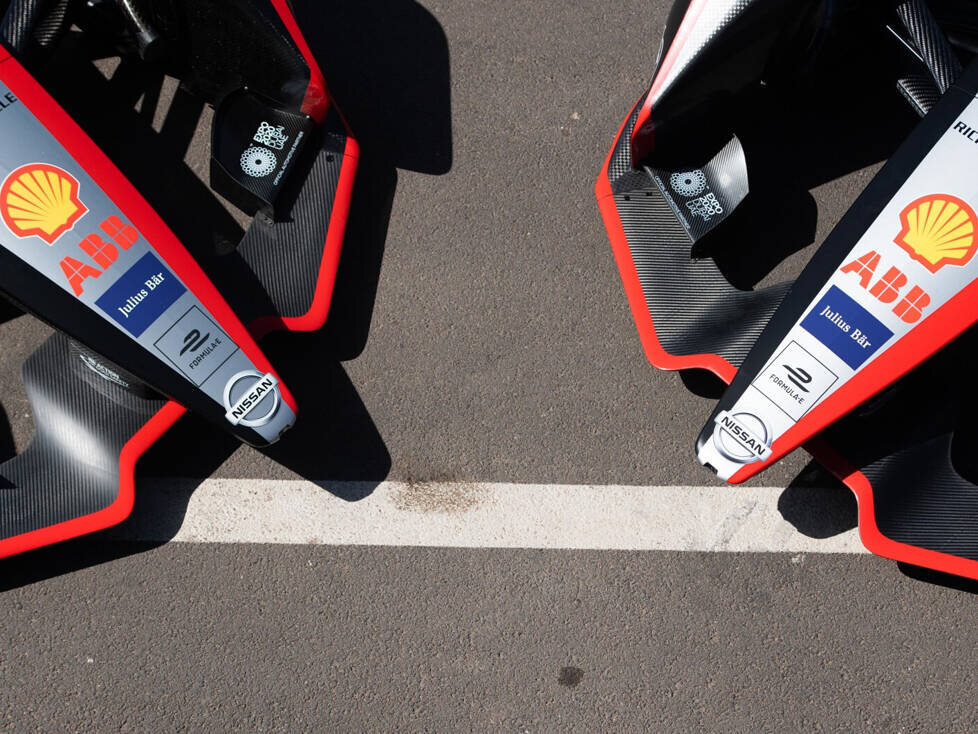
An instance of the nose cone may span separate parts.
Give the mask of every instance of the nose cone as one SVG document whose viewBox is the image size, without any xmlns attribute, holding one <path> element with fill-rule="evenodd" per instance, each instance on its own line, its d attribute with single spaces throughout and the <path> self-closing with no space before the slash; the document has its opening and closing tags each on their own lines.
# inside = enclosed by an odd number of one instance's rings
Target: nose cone
<svg viewBox="0 0 978 734">
<path fill-rule="evenodd" d="M 631 141 L 632 165 L 638 167 L 656 152 L 704 125 L 722 124 L 726 118 L 723 107 L 733 95 L 758 82 L 776 59 L 780 59 L 787 47 L 802 48 L 809 46 L 825 0 L 691 0 L 673 32 L 669 27 L 663 39 L 664 51 L 636 122 Z"/>
</svg>

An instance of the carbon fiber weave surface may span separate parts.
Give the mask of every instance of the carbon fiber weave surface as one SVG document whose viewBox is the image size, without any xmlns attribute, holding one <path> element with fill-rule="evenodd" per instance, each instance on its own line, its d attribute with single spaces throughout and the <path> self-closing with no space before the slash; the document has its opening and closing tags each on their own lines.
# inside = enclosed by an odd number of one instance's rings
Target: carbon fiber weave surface
<svg viewBox="0 0 978 734">
<path fill-rule="evenodd" d="M 897 85 L 900 92 L 920 116 L 926 115 L 939 100 L 941 93 L 937 88 L 934 81 L 926 75 L 912 75 L 899 80 Z"/>
<path fill-rule="evenodd" d="M 31 37 L 35 24 L 41 16 L 47 4 L 44 0 L 13 0 L 10 4 L 0 26 L 0 36 L 6 44 L 15 51 L 20 52 L 25 49 Z"/>
<path fill-rule="evenodd" d="M 636 114 L 634 112 L 618 140 L 607 170 L 619 215 L 659 342 L 665 351 L 673 355 L 717 354 L 736 366 L 740 364 L 788 289 L 788 284 L 751 291 L 742 291 L 730 284 L 711 258 L 692 258 L 693 239 L 682 224 L 648 171 L 635 171 L 630 164 L 629 141 Z"/>
<path fill-rule="evenodd" d="M 834 446 L 843 448 L 846 459 L 863 472 L 873 487 L 876 525 L 887 538 L 906 544 L 978 561 L 978 483 L 978 463 L 972 453 L 974 435 L 970 417 L 977 405 L 955 377 L 963 364 L 973 364 L 978 354 L 978 334 L 972 329 L 914 371 L 879 398 L 842 420 L 822 435 Z"/>
<path fill-rule="evenodd" d="M 236 251 L 258 279 L 256 286 L 264 290 L 275 313 L 286 318 L 300 316 L 308 311 L 313 298 L 341 169 L 344 162 L 345 134 L 330 132 L 323 135 L 321 147 L 290 211 L 284 220 L 273 224 L 259 217 L 255 219 Z M 337 119 L 332 116 L 326 122 L 334 131 L 340 129 Z"/>
<path fill-rule="evenodd" d="M 47 340 L 26 362 L 23 368 L 23 379 L 34 414 L 35 437 L 24 452 L 0 465 L 3 486 L 0 490 L 0 539 L 50 526 L 102 510 L 114 502 L 120 492 L 119 459 L 123 445 L 165 404 L 162 400 L 143 398 L 93 372 L 77 357 L 73 358 L 67 340 L 58 333 Z"/>
<path fill-rule="evenodd" d="M 298 110 L 304 97 L 310 76 L 308 67 L 267 0 L 162 0 L 152 4 L 152 20 L 163 33 L 184 52 L 190 72 L 183 79 L 190 89 L 214 104 L 230 91 L 245 87 Z"/>
<path fill-rule="evenodd" d="M 947 38 L 926 4 L 921 0 L 908 0 L 897 7 L 897 14 L 906 27 L 932 75 L 940 93 L 945 93 L 964 70 Z"/>
</svg>

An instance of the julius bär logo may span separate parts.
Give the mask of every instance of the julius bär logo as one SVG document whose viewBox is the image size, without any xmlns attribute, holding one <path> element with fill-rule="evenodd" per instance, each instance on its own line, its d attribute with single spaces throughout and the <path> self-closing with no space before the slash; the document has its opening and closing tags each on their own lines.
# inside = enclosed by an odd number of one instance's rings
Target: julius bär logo
<svg viewBox="0 0 978 734">
<path fill-rule="evenodd" d="M 34 163 L 20 167 L 8 175 L 0 189 L 0 212 L 5 223 L 12 233 L 21 238 L 36 236 L 51 246 L 86 213 L 87 209 L 78 198 L 79 184 L 76 178 L 62 169 L 48 164 Z"/>
<path fill-rule="evenodd" d="M 947 194 L 936 194 L 916 199 L 900 213 L 902 229 L 894 241 L 908 253 L 912 259 L 920 263 L 931 272 L 935 273 L 946 264 L 965 265 L 971 260 L 978 248 L 976 233 L 978 229 L 978 218 L 972 208 L 963 200 Z"/>
</svg>

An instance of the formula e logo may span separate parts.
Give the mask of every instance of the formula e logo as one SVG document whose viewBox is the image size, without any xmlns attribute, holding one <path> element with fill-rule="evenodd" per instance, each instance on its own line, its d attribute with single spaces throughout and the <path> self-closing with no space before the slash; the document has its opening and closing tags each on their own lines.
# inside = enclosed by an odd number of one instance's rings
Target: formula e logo
<svg viewBox="0 0 978 734">
<path fill-rule="evenodd" d="M 799 368 L 794 368 L 788 365 L 783 365 L 788 374 L 789 380 L 801 390 L 807 393 L 810 389 L 805 386 L 812 382 L 812 375 L 803 369 Z"/>
<path fill-rule="evenodd" d="M 181 356 L 190 351 L 195 352 L 201 348 L 207 341 L 210 337 L 210 332 L 201 336 L 199 329 L 192 329 L 183 339 L 184 346 L 180 351 Z"/>
<path fill-rule="evenodd" d="M 723 410 L 716 418 L 713 439 L 717 450 L 727 459 L 737 463 L 746 464 L 764 460 L 771 455 L 771 433 L 764 421 L 751 413 L 743 412 L 732 414 Z"/>
<path fill-rule="evenodd" d="M 233 425 L 240 425 L 248 427 L 259 427 L 268 424 L 276 414 L 280 401 L 277 378 L 270 373 L 264 374 L 254 370 L 246 370 L 236 374 L 226 383 L 223 393 L 223 400 L 226 411 L 226 419 Z"/>
<path fill-rule="evenodd" d="M 75 177 L 58 167 L 41 163 L 34 163 L 20 167 L 8 175 L 0 188 L 0 213 L 6 225 L 15 236 L 22 238 L 36 236 L 49 245 L 53 245 L 61 236 L 72 228 L 88 211 L 78 197 L 79 183 Z"/>
</svg>

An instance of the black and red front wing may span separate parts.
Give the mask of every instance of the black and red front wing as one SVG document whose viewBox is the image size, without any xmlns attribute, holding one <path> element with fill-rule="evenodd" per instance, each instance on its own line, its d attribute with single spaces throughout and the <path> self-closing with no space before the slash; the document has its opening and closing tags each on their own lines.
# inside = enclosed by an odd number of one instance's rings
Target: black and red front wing
<svg viewBox="0 0 978 734">
<path fill-rule="evenodd" d="M 978 94 L 978 66 L 971 66 L 954 91 L 944 97 L 863 194 L 798 281 L 748 291 L 734 286 L 718 265 L 717 254 L 729 256 L 731 247 L 745 258 L 765 243 L 759 230 L 749 243 L 705 237 L 729 217 L 748 193 L 747 162 L 735 135 L 714 141 L 709 151 L 691 148 L 685 159 L 673 148 L 660 166 L 657 154 L 652 96 L 662 88 L 662 69 L 680 50 L 670 46 L 650 88 L 626 119 L 606 159 L 594 190 L 646 356 L 654 366 L 665 370 L 706 369 L 730 385 L 746 363 L 751 379 L 772 357 L 771 353 L 847 250 L 920 163 L 936 141 L 961 122 L 960 115 Z M 957 575 L 978 579 L 978 487 L 968 445 L 974 402 L 963 393 L 957 378 L 976 353 L 975 308 L 948 307 L 915 334 L 913 352 L 878 385 L 867 384 L 839 421 L 805 443 L 805 448 L 854 492 L 859 504 L 859 532 L 864 545 L 877 555 Z M 692 34 L 682 27 L 689 15 L 666 35 L 680 45 Z M 897 378 L 962 332 L 962 336 L 905 377 Z M 858 404 L 896 381 L 880 398 L 857 409 Z M 687 10 L 702 12 L 707 0 L 692 0 Z M 728 392 L 718 410 L 733 402 Z"/>
<path fill-rule="evenodd" d="M 224 408 L 201 399 L 191 380 L 178 379 L 119 328 L 78 304 L 68 287 L 52 288 L 32 267 L 4 250 L 2 285 L 8 296 L 65 333 L 53 336 L 24 365 L 24 381 L 35 415 L 35 437 L 23 453 L 0 466 L 0 558 L 109 527 L 125 519 L 133 507 L 135 466 L 140 457 L 190 406 L 222 424 Z M 219 264 L 210 268 L 219 285 L 229 289 L 254 288 L 260 299 L 234 294 L 240 310 L 235 314 L 214 284 L 125 177 L 21 65 L 4 50 L 0 59 L 0 83 L 44 126 L 77 165 L 77 176 L 91 178 L 117 208 L 119 220 L 132 226 L 133 236 L 145 238 L 168 270 L 191 291 L 218 331 L 228 336 L 259 372 L 278 378 L 254 340 L 274 330 L 311 331 L 322 327 L 329 311 L 359 154 L 358 146 L 329 95 L 322 74 L 285 0 L 248 0 L 260 10 L 254 16 L 262 32 L 276 40 L 301 71 L 304 86 L 274 101 L 312 119 L 317 127 L 316 144 L 286 204 L 287 210 L 273 217 L 257 216 L 237 249 L 236 271 L 222 274 Z M 82 219 L 52 245 L 52 251 L 81 237 L 88 224 Z M 295 411 L 295 401 L 280 380 L 274 390 L 283 407 Z M 244 422 L 231 427 L 256 444 L 265 440 Z M 247 306 L 251 302 L 272 305 L 264 312 Z M 98 282 L 116 277 L 106 268 Z M 113 258 L 126 254 L 109 244 Z M 142 382 L 153 390 L 133 389 Z"/>
</svg>

